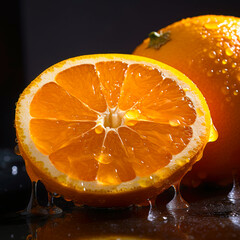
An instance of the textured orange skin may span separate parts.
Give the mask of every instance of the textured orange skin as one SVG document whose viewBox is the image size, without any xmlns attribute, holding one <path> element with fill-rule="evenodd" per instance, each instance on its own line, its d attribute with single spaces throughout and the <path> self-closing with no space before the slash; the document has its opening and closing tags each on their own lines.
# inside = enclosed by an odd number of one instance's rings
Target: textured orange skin
<svg viewBox="0 0 240 240">
<path fill-rule="evenodd" d="M 219 137 L 217 141 L 209 144 L 205 148 L 202 160 L 194 165 L 192 171 L 187 174 L 183 180 L 183 183 L 196 186 L 202 182 L 212 182 L 220 184 L 226 184 L 232 181 L 232 169 L 240 173 L 240 112 L 239 108 L 240 104 L 240 18 L 225 16 L 206 15 L 202 16 L 184 19 L 158 31 L 166 32 L 170 31 L 170 40 L 158 49 L 148 48 L 149 39 L 145 39 L 134 51 L 133 54 L 152 58 L 165 63 L 179 70 L 190 78 L 198 87 L 205 97 L 209 106 L 214 124 L 218 131 Z"/>
</svg>

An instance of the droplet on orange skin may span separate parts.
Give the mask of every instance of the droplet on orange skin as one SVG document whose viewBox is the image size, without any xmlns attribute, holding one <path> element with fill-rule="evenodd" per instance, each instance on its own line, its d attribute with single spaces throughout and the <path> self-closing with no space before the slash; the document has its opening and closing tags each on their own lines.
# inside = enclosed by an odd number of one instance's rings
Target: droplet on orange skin
<svg viewBox="0 0 240 240">
<path fill-rule="evenodd" d="M 239 94 L 239 89 L 238 91 L 237 89 L 233 91 L 233 95 L 236 96 Z"/>
<path fill-rule="evenodd" d="M 227 59 L 223 59 L 222 62 L 223 65 L 226 65 L 228 61 Z"/>
<path fill-rule="evenodd" d="M 221 92 L 225 95 L 229 94 L 229 87 L 227 85 L 226 87 L 222 87 L 221 90 Z"/>
<path fill-rule="evenodd" d="M 211 127 L 209 139 L 209 142 L 213 142 L 217 140 L 218 138 L 218 134 L 217 130 L 213 124 L 212 123 Z"/>
<path fill-rule="evenodd" d="M 209 52 L 209 57 L 211 58 L 215 58 L 217 55 L 218 54 L 214 51 L 210 51 L 212 52 Z"/>
<path fill-rule="evenodd" d="M 203 25 L 205 26 L 204 27 L 208 29 L 217 29 L 219 24 L 215 23 L 207 23 Z"/>
<path fill-rule="evenodd" d="M 228 47 L 228 48 L 225 49 L 225 52 L 227 56 L 232 56 L 234 54 L 234 50 L 232 50 L 232 49 Z"/>
</svg>

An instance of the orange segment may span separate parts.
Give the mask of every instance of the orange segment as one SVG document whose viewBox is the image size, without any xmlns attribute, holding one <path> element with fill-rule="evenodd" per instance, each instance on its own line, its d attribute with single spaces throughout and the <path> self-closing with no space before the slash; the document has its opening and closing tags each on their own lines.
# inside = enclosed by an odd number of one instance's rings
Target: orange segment
<svg viewBox="0 0 240 240">
<path fill-rule="evenodd" d="M 161 72 L 158 70 L 148 66 L 146 66 L 142 64 L 133 64 L 129 66 L 129 67 L 126 74 L 126 78 L 123 85 L 121 92 L 121 96 L 119 100 L 119 107 L 121 110 L 125 110 L 130 108 L 140 99 L 158 84 L 162 82 L 163 78 Z"/>
<path fill-rule="evenodd" d="M 104 132 L 100 134 L 96 134 L 94 130 L 93 130 L 83 135 L 73 143 L 65 147 L 60 149 L 49 156 L 52 163 L 58 170 L 62 172 L 75 179 L 87 181 L 94 181 L 96 177 L 98 169 L 98 163 L 95 159 L 101 150 L 102 145 L 105 133 Z"/>
<path fill-rule="evenodd" d="M 136 175 L 131 165 L 128 161 L 128 157 L 120 138 L 118 134 L 114 131 L 108 131 L 107 135 L 103 144 L 103 147 L 99 156 L 97 159 L 100 162 L 99 167 L 97 178 L 97 180 L 103 183 L 112 184 L 117 184 L 134 179 Z"/>
<path fill-rule="evenodd" d="M 63 146 L 67 145 L 71 142 L 76 138 L 77 138 L 88 131 L 97 124 L 94 122 L 67 122 L 60 120 L 37 119 L 32 119 L 30 122 L 30 130 L 33 141 L 38 149 L 45 154 L 48 155 L 54 152 Z"/>
<path fill-rule="evenodd" d="M 95 110 L 100 112 L 104 112 L 107 108 L 105 99 L 100 88 L 100 83 L 94 65 L 90 64 L 84 64 L 69 68 L 59 73 L 55 78 L 56 82 L 66 90 L 73 96 L 80 100 L 91 108 Z"/>
<path fill-rule="evenodd" d="M 120 137 L 121 137 L 129 156 L 129 162 L 131 162 L 133 168 L 137 176 L 142 176 L 140 177 L 146 176 L 167 165 L 171 159 L 171 154 L 162 147 L 161 148 L 157 145 L 147 140 L 145 136 L 142 136 L 137 132 L 129 128 L 123 127 L 118 129 Z"/>
<path fill-rule="evenodd" d="M 164 150 L 172 155 L 175 155 L 181 152 L 187 145 L 192 137 L 193 132 L 191 127 L 182 125 L 174 126 L 163 124 L 156 123 L 152 122 L 141 122 L 141 121 L 136 123 L 136 125 L 129 127 L 131 129 L 135 131 L 141 138 L 146 140 L 153 144 L 157 145 L 159 149 L 164 149 Z"/>
<path fill-rule="evenodd" d="M 96 63 L 96 69 L 98 73 L 99 79 L 101 83 L 102 89 L 102 91 L 105 97 L 109 107 L 112 108 L 116 107 L 117 104 L 120 96 L 120 90 L 125 77 L 125 73 L 127 69 L 128 65 L 125 63 L 113 61 L 114 62 L 102 62 Z"/>
<path fill-rule="evenodd" d="M 196 112 L 193 105 L 192 101 L 187 97 L 186 97 L 185 93 L 179 85 L 174 81 L 168 78 L 159 85 L 154 88 L 149 94 L 144 97 L 136 105 L 133 109 L 139 110 L 138 119 L 147 119 L 154 122 L 163 123 L 169 124 L 173 126 L 177 126 L 181 124 L 189 125 L 193 124 L 196 118 Z"/>
<path fill-rule="evenodd" d="M 46 84 L 38 90 L 33 99 L 30 106 L 30 113 L 32 117 L 41 118 L 45 118 L 49 119 L 51 118 L 61 120 L 97 120 L 97 114 L 86 107 L 78 100 L 72 96 L 61 87 L 55 83 L 51 82 Z"/>
</svg>

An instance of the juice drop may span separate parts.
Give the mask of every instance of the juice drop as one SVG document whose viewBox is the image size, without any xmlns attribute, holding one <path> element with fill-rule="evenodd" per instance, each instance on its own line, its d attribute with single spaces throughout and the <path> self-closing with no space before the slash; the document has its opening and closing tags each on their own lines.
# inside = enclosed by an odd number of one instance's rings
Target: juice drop
<svg viewBox="0 0 240 240">
<path fill-rule="evenodd" d="M 174 196 L 172 200 L 167 204 L 167 208 L 170 210 L 172 210 L 185 209 L 189 207 L 189 205 L 182 197 L 180 191 L 180 180 L 177 184 L 173 185 L 174 191 Z"/>
<path fill-rule="evenodd" d="M 221 91 L 224 95 L 228 95 L 229 93 L 229 87 L 227 86 L 226 87 L 222 87 L 221 90 Z"/>
<path fill-rule="evenodd" d="M 101 125 L 97 125 L 95 129 L 95 131 L 97 134 L 101 134 L 104 130 L 104 129 Z"/>
<path fill-rule="evenodd" d="M 61 195 L 55 192 L 52 193 L 54 198 L 60 198 L 61 196 Z"/>
<path fill-rule="evenodd" d="M 228 197 L 230 200 L 230 202 L 231 200 L 234 204 L 236 200 L 240 200 L 240 173 L 238 172 L 234 172 L 233 175 L 233 186 L 231 191 L 229 192 Z"/>
<path fill-rule="evenodd" d="M 240 93 L 239 92 L 237 88 L 236 90 L 233 91 L 233 95 L 236 96 Z"/>
<path fill-rule="evenodd" d="M 21 155 L 18 144 L 14 147 L 14 153 L 17 155 Z"/>
<path fill-rule="evenodd" d="M 232 56 L 234 53 L 232 49 L 228 47 L 228 48 L 225 49 L 225 52 L 227 56 Z"/>
<path fill-rule="evenodd" d="M 227 59 L 223 59 L 222 62 L 223 65 L 226 65 L 228 61 Z"/>
<path fill-rule="evenodd" d="M 204 24 L 204 27 L 207 29 L 211 29 L 209 30 L 216 29 L 219 27 L 217 23 L 208 23 Z"/>
<path fill-rule="evenodd" d="M 209 57 L 211 58 L 215 58 L 217 54 L 216 53 L 215 51 L 211 51 L 210 53 L 209 51 Z"/>
<path fill-rule="evenodd" d="M 48 212 L 46 208 L 38 204 L 37 195 L 37 184 L 34 180 L 32 183 L 32 189 L 30 199 L 28 205 L 25 210 L 21 211 L 20 214 L 23 215 L 41 216 L 42 216 L 48 215 Z"/>
<path fill-rule="evenodd" d="M 180 121 L 176 119 L 171 120 L 169 122 L 170 126 L 175 127 L 179 126 L 180 125 Z"/>
<path fill-rule="evenodd" d="M 218 133 L 214 125 L 212 123 L 210 131 L 209 142 L 213 142 L 217 140 L 218 136 Z"/>
<path fill-rule="evenodd" d="M 148 199 L 149 206 L 149 210 L 147 220 L 151 222 L 156 220 L 159 221 L 166 221 L 167 219 L 167 217 L 162 215 L 161 211 L 156 207 L 155 199 Z"/>
<path fill-rule="evenodd" d="M 63 212 L 61 208 L 57 207 L 54 203 L 54 195 L 52 193 L 48 192 L 48 213 L 51 215 L 61 214 Z"/>
</svg>

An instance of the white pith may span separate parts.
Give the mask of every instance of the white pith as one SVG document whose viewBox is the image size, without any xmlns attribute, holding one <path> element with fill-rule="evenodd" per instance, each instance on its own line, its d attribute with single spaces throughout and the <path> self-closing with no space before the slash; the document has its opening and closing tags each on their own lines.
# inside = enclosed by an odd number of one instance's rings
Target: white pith
<svg viewBox="0 0 240 240">
<path fill-rule="evenodd" d="M 199 114 L 191 127 L 193 131 L 192 137 L 189 143 L 181 153 L 172 156 L 172 159 L 168 165 L 154 173 L 145 177 L 137 177 L 133 180 L 116 185 L 104 185 L 96 181 L 87 182 L 74 179 L 56 169 L 49 159 L 49 157 L 41 153 L 36 147 L 31 138 L 29 128 L 29 123 L 32 118 L 29 111 L 31 102 L 38 89 L 47 83 L 51 82 L 55 82 L 55 76 L 60 72 L 74 66 L 84 64 L 94 64 L 101 61 L 123 61 L 129 65 L 137 63 L 147 65 L 143 57 L 141 61 L 131 60 L 131 57 L 127 60 L 122 57 L 116 55 L 116 57 L 107 58 L 102 56 L 94 58 L 88 57 L 90 58 L 78 58 L 66 60 L 64 63 L 59 63 L 52 67 L 51 71 L 44 71 L 38 78 L 38 82 L 31 86 L 30 87 L 31 91 L 28 91 L 21 100 L 20 104 L 18 104 L 17 110 L 19 114 L 19 118 L 15 124 L 19 124 L 18 128 L 22 129 L 25 135 L 21 140 L 24 149 L 24 146 L 28 146 L 28 148 L 31 152 L 31 156 L 28 156 L 34 166 L 39 160 L 57 182 L 59 177 L 61 179 L 58 184 L 68 185 L 79 191 L 102 192 L 120 192 L 145 187 L 159 183 L 163 179 L 177 171 L 184 165 L 189 162 L 192 157 L 203 147 L 201 138 L 205 139 L 209 134 L 209 126 L 205 125 L 206 117 L 202 105 L 199 99 L 193 91 L 188 91 L 192 89 L 192 87 L 174 75 L 168 70 L 162 69 L 155 60 L 147 64 L 148 66 L 159 69 L 165 77 L 173 79 L 185 90 L 186 96 L 190 98 L 194 104 L 195 109 L 200 109 L 204 114 L 200 116 Z M 120 126 L 124 125 L 124 117 L 123 119 L 124 112 L 117 109 L 108 109 L 97 122 L 99 124 L 107 131 L 116 129 Z M 111 128 L 105 122 L 110 113 L 112 115 Z"/>
</svg>

